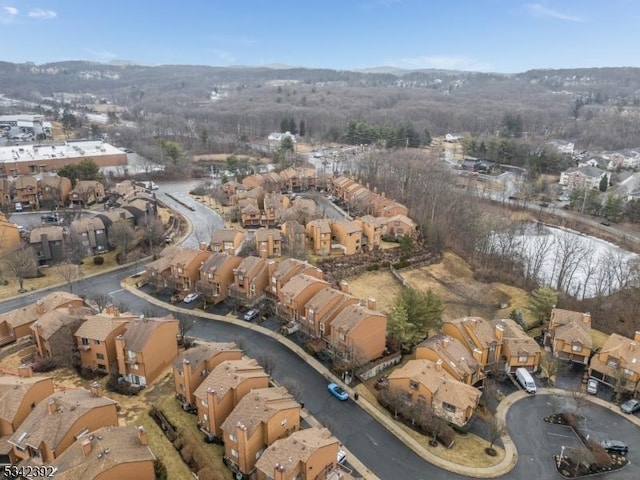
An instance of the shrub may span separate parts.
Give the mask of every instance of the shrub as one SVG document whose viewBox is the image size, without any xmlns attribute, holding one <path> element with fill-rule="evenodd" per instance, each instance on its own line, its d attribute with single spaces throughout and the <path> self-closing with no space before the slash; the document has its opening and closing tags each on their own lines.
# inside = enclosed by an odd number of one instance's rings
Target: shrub
<svg viewBox="0 0 640 480">
<path fill-rule="evenodd" d="M 438 432 L 437 439 L 447 448 L 451 448 L 454 443 L 456 434 L 453 428 L 449 426 L 445 426 Z"/>
<path fill-rule="evenodd" d="M 156 458 L 154 462 L 154 468 L 155 476 L 156 480 L 168 480 L 168 473 L 165 465 L 164 464 L 161 459 L 157 458 Z"/>
<path fill-rule="evenodd" d="M 130 396 L 137 395 L 140 391 L 138 387 L 129 383 L 125 381 L 120 382 L 118 376 L 112 374 L 106 384 L 106 387 L 108 391 Z"/>
<path fill-rule="evenodd" d="M 592 460 L 593 466 L 599 468 L 603 468 L 610 467 L 613 462 L 611 457 L 604 447 L 598 442 L 591 438 L 587 440 L 587 447 L 592 453 Z"/>
<path fill-rule="evenodd" d="M 57 365 L 55 361 L 51 359 L 40 359 L 35 362 L 32 366 L 33 373 L 34 372 L 40 373 L 45 372 L 49 372 L 55 369 Z"/>
<path fill-rule="evenodd" d="M 210 467 L 206 467 L 197 471 L 197 478 L 200 480 L 215 480 L 214 472 L 212 468 Z"/>
<path fill-rule="evenodd" d="M 185 463 L 186 463 L 190 465 L 192 461 L 193 457 L 194 448 L 192 444 L 190 442 L 186 442 L 185 444 L 180 451 L 180 453 Z"/>
<path fill-rule="evenodd" d="M 104 263 L 104 257 L 100 256 L 95 256 L 97 257 L 93 257 L 93 263 L 96 265 L 103 265 Z"/>
</svg>

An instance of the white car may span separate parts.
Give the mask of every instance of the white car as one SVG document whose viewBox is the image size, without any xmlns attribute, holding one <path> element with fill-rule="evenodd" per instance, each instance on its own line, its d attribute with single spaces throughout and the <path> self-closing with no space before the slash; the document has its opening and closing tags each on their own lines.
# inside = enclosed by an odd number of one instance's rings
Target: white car
<svg viewBox="0 0 640 480">
<path fill-rule="evenodd" d="M 186 296 L 185 297 L 183 301 L 185 303 L 190 303 L 194 301 L 199 298 L 200 294 L 196 292 L 192 293 L 191 293 Z"/>
<path fill-rule="evenodd" d="M 595 395 L 598 391 L 598 387 L 599 385 L 597 380 L 592 378 L 590 378 L 587 383 L 587 393 Z"/>
</svg>

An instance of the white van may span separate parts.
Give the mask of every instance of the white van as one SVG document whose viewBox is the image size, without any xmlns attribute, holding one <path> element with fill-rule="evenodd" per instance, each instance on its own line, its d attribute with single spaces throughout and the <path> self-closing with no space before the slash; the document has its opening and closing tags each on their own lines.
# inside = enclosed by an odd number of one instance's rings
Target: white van
<svg viewBox="0 0 640 480">
<path fill-rule="evenodd" d="M 530 394 L 536 393 L 536 386 L 533 378 L 529 372 L 524 368 L 518 368 L 515 373 L 516 373 L 516 377 L 521 386 Z"/>
</svg>

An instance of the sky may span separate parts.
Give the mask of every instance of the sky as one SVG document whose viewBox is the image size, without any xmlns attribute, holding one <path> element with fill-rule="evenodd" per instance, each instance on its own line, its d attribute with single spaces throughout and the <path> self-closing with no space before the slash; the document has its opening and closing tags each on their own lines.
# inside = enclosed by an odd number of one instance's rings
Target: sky
<svg viewBox="0 0 640 480">
<path fill-rule="evenodd" d="M 301 67 L 349 70 L 386 66 L 407 69 L 431 68 L 506 73 L 516 73 L 538 68 L 562 68 L 640 66 L 637 32 L 640 28 L 640 0 L 628 0 L 259 0 L 0 0 L 0 34 L 4 39 L 0 55 L 1 61 L 45 63 L 68 60 L 84 60 L 100 62 L 127 61 L 148 65 L 172 64 L 261 66 L 279 64 Z"/>
</svg>

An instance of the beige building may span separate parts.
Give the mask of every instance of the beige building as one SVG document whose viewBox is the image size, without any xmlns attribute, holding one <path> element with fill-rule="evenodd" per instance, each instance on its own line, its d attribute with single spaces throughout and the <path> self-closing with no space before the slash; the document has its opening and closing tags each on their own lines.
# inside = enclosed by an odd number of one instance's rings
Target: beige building
<svg viewBox="0 0 640 480">
<path fill-rule="evenodd" d="M 635 392 L 637 396 L 640 379 L 640 349 L 638 345 L 640 342 L 640 332 L 636 332 L 633 339 L 625 337 L 615 333 L 611 334 L 600 350 L 591 359 L 589 366 L 589 375 L 610 386 L 617 392 L 624 391 L 631 392 Z"/>
<path fill-rule="evenodd" d="M 242 398 L 224 422 L 221 427 L 225 449 L 225 459 L 232 470 L 247 475 L 253 473 L 256 462 L 268 446 L 296 431 L 300 428 L 300 421 L 301 407 L 287 391 L 285 387 L 256 389 L 252 391 Z"/>
<path fill-rule="evenodd" d="M 131 314 L 121 314 L 115 307 L 111 307 L 108 311 L 95 315 L 88 316 L 76 331 L 74 337 L 79 354 L 81 367 L 91 370 L 95 370 L 107 373 L 112 371 L 112 367 L 117 368 L 116 337 L 124 334 L 130 321 L 139 318 Z"/>
<path fill-rule="evenodd" d="M 271 260 L 268 264 L 269 276 L 269 284 L 268 293 L 280 300 L 282 289 L 292 277 L 299 274 L 303 274 L 313 276 L 319 279 L 323 279 L 323 274 L 321 270 L 306 262 L 292 258 L 289 258 L 277 263 Z"/>
<path fill-rule="evenodd" d="M 262 228 L 255 231 L 255 242 L 258 255 L 262 258 L 267 258 L 280 257 L 282 254 L 282 239 L 280 230 Z"/>
<path fill-rule="evenodd" d="M 494 326 L 488 321 L 480 317 L 464 317 L 461 318 L 444 321 L 442 327 L 442 333 L 458 340 L 465 346 L 469 353 L 479 362 L 483 369 L 491 365 L 495 365 L 500 359 L 502 352 L 503 330 Z"/>
<path fill-rule="evenodd" d="M 155 480 L 154 462 L 156 458 L 149 447 L 147 433 L 143 427 L 127 426 L 118 426 L 114 427 L 103 427 L 82 436 L 77 440 L 63 453 L 51 462 L 51 466 L 57 469 L 55 478 L 65 480 L 122 480 L 126 479 L 145 480 Z"/>
<path fill-rule="evenodd" d="M 329 286 L 327 282 L 311 275 L 299 274 L 291 278 L 284 287 L 280 290 L 279 303 L 277 307 L 278 312 L 284 317 L 296 321 L 304 314 L 305 305 L 318 291 Z"/>
<path fill-rule="evenodd" d="M 386 338 L 387 316 L 375 309 L 375 299 L 368 299 L 367 307 L 360 305 L 349 305 L 343 308 L 336 316 L 331 323 L 330 342 L 330 347 L 343 361 L 360 366 L 365 364 L 382 356 L 385 348 Z"/>
<path fill-rule="evenodd" d="M 196 409 L 196 401 L 194 394 L 196 390 L 211 371 L 220 364 L 225 361 L 238 360 L 242 360 L 242 351 L 237 347 L 235 343 L 230 342 L 224 343 L 221 342 L 217 343 L 203 343 L 189 349 L 180 354 L 173 362 L 173 375 L 176 394 L 185 409 Z"/>
<path fill-rule="evenodd" d="M 213 232 L 210 243 L 210 249 L 214 252 L 227 253 L 231 255 L 237 255 L 241 248 L 246 235 L 246 231 L 239 229 L 218 229 Z"/>
<path fill-rule="evenodd" d="M 105 199 L 106 193 L 103 183 L 93 180 L 77 180 L 74 187 L 69 194 L 69 199 L 70 205 L 80 207 L 85 207 Z"/>
<path fill-rule="evenodd" d="M 197 291 L 203 294 L 209 302 L 216 304 L 225 300 L 234 281 L 234 275 L 235 269 L 242 263 L 242 258 L 226 253 L 213 253 L 201 265 L 199 269 L 199 280 L 197 283 Z"/>
<path fill-rule="evenodd" d="M 70 308 L 86 306 L 82 298 L 76 295 L 61 291 L 57 291 L 44 296 L 34 303 L 26 306 L 0 315 L 0 343 L 2 345 L 13 342 L 17 339 L 31 334 L 30 326 L 39 318 L 46 313 L 59 308 Z"/>
<path fill-rule="evenodd" d="M 458 381 L 444 369 L 442 359 L 435 362 L 425 359 L 411 360 L 401 367 L 395 369 L 388 377 L 388 389 L 403 391 L 411 403 L 426 408 L 431 408 L 437 416 L 449 422 L 461 427 L 468 423 L 478 405 L 481 395 L 481 391 L 471 385 Z"/>
<path fill-rule="evenodd" d="M 213 369 L 194 393 L 198 415 L 198 424 L 203 433 L 212 438 L 222 438 L 221 425 L 226 419 L 243 397 L 255 389 L 268 388 L 269 384 L 269 377 L 260 365 L 252 358 L 232 361 L 224 361 Z"/>
<path fill-rule="evenodd" d="M 387 236 L 395 238 L 399 238 L 404 236 L 415 237 L 417 236 L 417 224 L 407 216 L 404 214 L 398 214 L 387 217 L 384 225 L 382 232 L 383 236 Z"/>
<path fill-rule="evenodd" d="M 359 300 L 351 295 L 328 286 L 318 291 L 305 305 L 304 316 L 304 321 L 301 323 L 304 330 L 313 338 L 330 338 L 331 334 L 331 323 L 335 318 L 346 306 L 358 304 Z"/>
<path fill-rule="evenodd" d="M 124 334 L 118 335 L 115 339 L 118 373 L 132 384 L 143 387 L 150 384 L 170 365 L 178 353 L 177 337 L 179 330 L 178 321 L 169 315 L 168 317 L 152 318 L 143 317 L 130 322 Z"/>
<path fill-rule="evenodd" d="M 264 259 L 253 256 L 244 257 L 238 267 L 233 270 L 233 284 L 230 289 L 229 295 L 236 299 L 243 305 L 248 306 L 255 304 L 260 299 L 264 297 L 269 281 L 268 264 Z"/>
<path fill-rule="evenodd" d="M 7 445 L 5 436 L 11 435 L 16 431 L 33 409 L 33 407 L 55 392 L 52 378 L 48 377 L 34 376 L 19 377 L 8 375 L 2 375 L 0 379 L 0 429 L 0 455 L 8 455 Z M 30 375 L 31 371 L 26 374 Z"/>
<path fill-rule="evenodd" d="M 331 238 L 332 234 L 330 222 L 325 219 L 317 219 L 306 224 L 306 234 L 309 240 L 309 245 L 313 253 L 317 255 L 326 256 L 331 253 Z"/>
<path fill-rule="evenodd" d="M 440 361 L 445 371 L 451 375 L 454 379 L 469 385 L 475 385 L 483 381 L 485 376 L 482 366 L 469 352 L 465 346 L 457 339 L 444 335 L 437 335 L 427 339 L 419 344 L 416 348 L 416 359 L 425 359 L 435 363 Z"/>
<path fill-rule="evenodd" d="M 0 257 L 18 248 L 21 244 L 20 233 L 16 224 L 8 220 L 4 214 L 0 212 Z"/>
<path fill-rule="evenodd" d="M 194 292 L 196 288 L 196 284 L 200 278 L 200 270 L 205 263 L 212 257 L 211 253 L 205 250 L 199 250 L 187 248 L 182 248 L 179 252 L 172 256 L 169 263 L 171 272 L 170 276 L 174 285 L 174 289 L 182 293 Z"/>
<path fill-rule="evenodd" d="M 592 348 L 591 325 L 591 317 L 589 313 L 585 313 L 553 308 L 551 314 L 548 330 L 545 336 L 545 344 L 550 345 L 555 357 L 584 365 L 588 365 Z"/>
<path fill-rule="evenodd" d="M 97 382 L 91 385 L 91 391 L 80 389 L 65 390 L 51 394 L 35 407 L 8 441 L 13 447 L 12 455 L 18 460 L 27 460 L 36 465 L 48 465 L 74 443 L 78 437 L 102 427 L 117 426 L 118 421 L 115 401 L 102 396 L 102 388 Z"/>
<path fill-rule="evenodd" d="M 527 335 L 522 328 L 514 321 L 510 319 L 491 320 L 491 324 L 496 328 L 496 332 L 503 335 L 501 356 L 504 362 L 505 371 L 509 373 L 514 373 L 517 368 L 525 368 L 531 372 L 537 371 L 540 363 L 542 349 L 535 340 Z"/>
<path fill-rule="evenodd" d="M 376 218 L 370 215 L 365 215 L 354 220 L 360 227 L 362 231 L 362 247 L 364 251 L 372 251 L 380 248 L 381 243 L 383 222 Z"/>
<path fill-rule="evenodd" d="M 330 226 L 331 230 L 332 243 L 331 248 L 345 255 L 350 255 L 362 252 L 362 229 L 358 223 L 352 221 L 342 220 L 332 222 Z"/>
<path fill-rule="evenodd" d="M 258 480 L 279 480 L 348 478 L 345 472 L 338 470 L 337 459 L 340 443 L 327 428 L 310 428 L 300 430 L 283 439 L 278 440 L 265 450 L 256 463 L 256 476 Z"/>
</svg>

